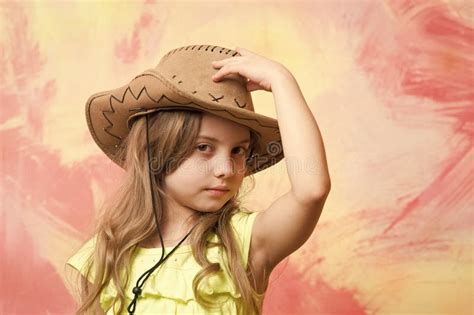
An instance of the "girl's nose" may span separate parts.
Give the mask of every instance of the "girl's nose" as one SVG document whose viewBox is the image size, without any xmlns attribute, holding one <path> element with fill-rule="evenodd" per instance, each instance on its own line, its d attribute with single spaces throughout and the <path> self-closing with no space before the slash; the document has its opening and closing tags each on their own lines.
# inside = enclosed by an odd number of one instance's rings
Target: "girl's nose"
<svg viewBox="0 0 474 315">
<path fill-rule="evenodd" d="M 231 176 L 235 173 L 235 162 L 233 159 L 220 157 L 221 158 L 216 158 L 213 165 L 214 173 L 215 176 L 218 177 L 222 176 L 226 177 Z"/>
</svg>

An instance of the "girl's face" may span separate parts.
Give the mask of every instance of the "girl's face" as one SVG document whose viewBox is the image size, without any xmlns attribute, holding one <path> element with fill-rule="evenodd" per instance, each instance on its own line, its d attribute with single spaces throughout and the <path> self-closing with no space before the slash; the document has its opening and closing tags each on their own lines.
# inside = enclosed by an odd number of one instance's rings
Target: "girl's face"
<svg viewBox="0 0 474 315">
<path fill-rule="evenodd" d="M 223 118 L 211 114 L 203 113 L 200 132 L 193 153 L 175 171 L 164 178 L 164 188 L 170 198 L 180 206 L 203 212 L 212 212 L 217 211 L 230 199 L 236 194 L 243 180 L 246 170 L 246 159 L 250 143 L 250 132 L 248 128 Z M 208 189 L 218 186 L 223 186 L 229 190 L 219 194 Z"/>
</svg>

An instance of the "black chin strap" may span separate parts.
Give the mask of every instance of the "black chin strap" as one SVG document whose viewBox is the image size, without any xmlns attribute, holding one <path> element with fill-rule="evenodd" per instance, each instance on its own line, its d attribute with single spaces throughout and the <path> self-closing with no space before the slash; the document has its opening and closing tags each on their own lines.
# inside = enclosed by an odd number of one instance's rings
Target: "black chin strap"
<svg viewBox="0 0 474 315">
<path fill-rule="evenodd" d="M 172 251 L 165 256 L 164 244 L 159 224 L 155 207 L 155 202 L 152 185 L 151 156 L 149 148 L 148 120 L 148 114 L 146 114 L 146 136 L 147 142 L 148 164 L 150 188 L 151 193 L 153 210 L 162 248 L 162 254 L 160 260 L 151 268 L 141 275 L 137 281 L 135 286 L 132 291 L 134 295 L 134 298 L 127 308 L 129 314 L 134 314 L 136 307 L 137 302 L 138 304 L 138 298 L 142 292 L 142 288 L 145 282 L 149 277 L 161 264 L 165 262 L 170 255 L 178 248 L 191 233 L 196 226 L 196 225 L 192 228 L 184 238 L 174 247 Z"/>
</svg>

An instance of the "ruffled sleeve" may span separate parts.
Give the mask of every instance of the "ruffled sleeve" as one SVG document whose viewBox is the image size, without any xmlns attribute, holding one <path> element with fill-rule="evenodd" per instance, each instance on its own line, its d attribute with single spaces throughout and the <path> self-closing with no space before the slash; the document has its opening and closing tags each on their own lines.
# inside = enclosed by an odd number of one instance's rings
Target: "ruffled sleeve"
<svg viewBox="0 0 474 315">
<path fill-rule="evenodd" d="M 92 238 L 88 239 L 65 263 L 71 266 L 78 271 L 81 275 L 85 277 L 87 269 L 89 264 L 93 264 L 93 256 L 94 250 L 96 243 L 96 233 Z M 103 310 L 109 309 L 112 302 L 117 293 L 115 286 L 110 282 L 101 292 L 99 301 L 101 306 Z M 91 268 L 88 279 L 90 283 L 94 282 L 95 276 L 95 269 Z"/>
<path fill-rule="evenodd" d="M 66 263 L 74 268 L 78 271 L 84 276 L 85 276 L 87 269 L 88 265 L 92 262 L 92 257 L 95 245 L 96 240 L 95 235 L 84 243 L 74 255 L 69 258 Z M 95 276 L 94 274 L 94 270 L 92 269 L 88 279 L 91 283 L 93 281 Z"/>
<path fill-rule="evenodd" d="M 236 237 L 237 242 L 242 256 L 244 265 L 244 269 L 246 269 L 248 261 L 249 255 L 252 232 L 253 225 L 258 214 L 258 212 L 250 212 L 250 213 L 239 211 L 232 217 L 230 222 L 234 230 Z"/>
</svg>

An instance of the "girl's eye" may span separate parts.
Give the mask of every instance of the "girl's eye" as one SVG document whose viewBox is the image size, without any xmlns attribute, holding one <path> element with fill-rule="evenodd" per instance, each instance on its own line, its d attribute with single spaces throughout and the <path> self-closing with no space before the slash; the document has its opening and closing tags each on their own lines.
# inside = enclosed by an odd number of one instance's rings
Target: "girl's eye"
<svg viewBox="0 0 474 315">
<path fill-rule="evenodd" d="M 201 144 L 196 147 L 196 149 L 197 149 L 201 152 L 206 152 L 205 149 L 209 147 L 209 145 L 205 144 Z M 240 152 L 241 155 L 245 155 L 246 154 L 248 150 L 244 147 L 240 146 L 242 147 L 235 147 L 242 150 Z M 203 148 L 204 150 L 202 150 Z"/>
<path fill-rule="evenodd" d="M 209 147 L 209 146 L 205 144 L 201 144 L 196 147 L 198 149 L 204 147 Z M 200 150 L 198 150 L 202 152 L 204 151 Z"/>
<path fill-rule="evenodd" d="M 244 147 L 237 147 L 241 149 L 242 149 L 241 152 L 242 156 L 243 155 L 247 153 L 247 149 Z"/>
</svg>

